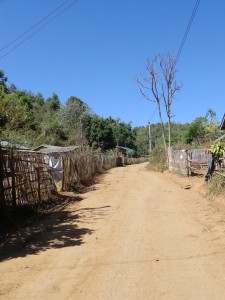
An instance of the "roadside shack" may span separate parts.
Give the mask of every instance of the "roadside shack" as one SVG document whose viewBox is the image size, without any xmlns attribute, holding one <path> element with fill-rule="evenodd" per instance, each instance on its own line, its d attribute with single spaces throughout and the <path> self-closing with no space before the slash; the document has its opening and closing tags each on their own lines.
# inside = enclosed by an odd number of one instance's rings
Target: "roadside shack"
<svg viewBox="0 0 225 300">
<path fill-rule="evenodd" d="M 133 157 L 135 153 L 135 150 L 125 146 L 116 146 L 116 151 L 117 155 L 116 166 L 122 166 L 127 164 L 127 158 L 129 157 Z"/>
</svg>

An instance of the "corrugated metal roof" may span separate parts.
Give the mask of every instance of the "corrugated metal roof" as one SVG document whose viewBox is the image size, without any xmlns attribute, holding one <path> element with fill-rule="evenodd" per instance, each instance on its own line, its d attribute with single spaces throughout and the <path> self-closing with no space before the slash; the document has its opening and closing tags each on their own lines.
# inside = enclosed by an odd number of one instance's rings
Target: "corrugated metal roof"
<svg viewBox="0 0 225 300">
<path fill-rule="evenodd" d="M 7 141 L 0 141 L 0 144 L 2 148 L 7 148 L 21 150 L 30 150 L 29 148 L 21 145 L 12 143 Z"/>
<path fill-rule="evenodd" d="M 116 146 L 119 148 L 123 149 L 127 151 L 135 151 L 135 150 L 125 146 Z"/>
<path fill-rule="evenodd" d="M 62 146 L 47 145 L 43 144 L 45 145 L 41 145 L 31 150 L 33 151 L 41 153 L 52 153 L 67 152 L 75 150 L 75 149 L 79 147 L 77 146 L 66 146 L 64 147 Z"/>
</svg>

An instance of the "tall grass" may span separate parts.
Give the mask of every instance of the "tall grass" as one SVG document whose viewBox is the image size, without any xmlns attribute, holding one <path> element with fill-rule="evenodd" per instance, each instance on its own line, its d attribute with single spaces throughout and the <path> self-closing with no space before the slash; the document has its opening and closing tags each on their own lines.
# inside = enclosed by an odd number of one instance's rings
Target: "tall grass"
<svg viewBox="0 0 225 300">
<path fill-rule="evenodd" d="M 154 148 L 151 152 L 149 162 L 149 169 L 156 171 L 161 172 L 165 171 L 167 168 L 167 163 L 168 157 L 167 152 L 165 149 L 159 148 Z"/>
<path fill-rule="evenodd" d="M 218 173 L 213 176 L 212 177 L 208 184 L 209 195 L 211 196 L 215 196 L 224 195 L 225 197 L 225 177 L 223 176 L 219 173 Z"/>
</svg>

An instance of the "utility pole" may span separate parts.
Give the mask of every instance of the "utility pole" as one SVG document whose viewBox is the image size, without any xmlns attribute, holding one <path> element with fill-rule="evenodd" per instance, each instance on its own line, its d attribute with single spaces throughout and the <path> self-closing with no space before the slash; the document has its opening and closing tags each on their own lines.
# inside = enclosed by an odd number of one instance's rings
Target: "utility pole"
<svg viewBox="0 0 225 300">
<path fill-rule="evenodd" d="M 151 136 L 151 125 L 149 121 L 148 124 L 148 129 L 149 143 L 149 154 L 151 154 L 152 143 Z"/>
<path fill-rule="evenodd" d="M 84 147 L 83 132 L 83 128 L 82 117 L 80 117 L 80 136 L 81 150 L 83 154 Z"/>
</svg>

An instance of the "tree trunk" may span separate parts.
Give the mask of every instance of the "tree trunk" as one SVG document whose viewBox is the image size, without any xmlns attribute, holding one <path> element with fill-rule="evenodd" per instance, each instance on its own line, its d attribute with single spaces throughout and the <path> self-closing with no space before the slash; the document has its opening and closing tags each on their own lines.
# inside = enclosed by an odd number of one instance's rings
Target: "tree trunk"
<svg viewBox="0 0 225 300">
<path fill-rule="evenodd" d="M 171 147 L 171 121 L 169 116 L 168 121 L 168 147 Z"/>
<path fill-rule="evenodd" d="M 157 100 L 158 110 L 159 116 L 161 124 L 162 134 L 163 141 L 166 152 L 167 150 L 167 146 L 165 138 L 165 134 L 164 125 L 162 117 L 160 104 Z"/>
</svg>

